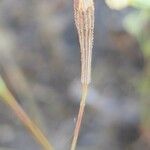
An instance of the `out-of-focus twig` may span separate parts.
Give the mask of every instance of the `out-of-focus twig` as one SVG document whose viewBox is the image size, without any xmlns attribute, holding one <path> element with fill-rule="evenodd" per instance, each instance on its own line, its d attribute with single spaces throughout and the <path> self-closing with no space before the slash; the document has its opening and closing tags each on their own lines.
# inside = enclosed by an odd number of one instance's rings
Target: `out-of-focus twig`
<svg viewBox="0 0 150 150">
<path fill-rule="evenodd" d="M 15 61 L 13 55 L 10 50 L 3 48 L 4 49 L 0 51 L 0 66 L 2 70 L 3 76 L 6 78 L 4 79 L 8 79 L 8 82 L 10 86 L 16 94 L 19 99 L 28 111 L 30 115 L 34 120 L 42 129 L 46 131 L 46 126 L 44 123 L 44 117 L 43 119 L 42 114 L 39 109 L 37 103 L 34 98 L 34 96 L 31 89 L 30 88 L 26 79 L 24 75 L 19 67 Z"/>
<path fill-rule="evenodd" d="M 2 78 L 0 76 L 0 96 L 5 103 L 14 111 L 17 116 L 30 131 L 34 136 L 37 141 L 43 146 L 44 150 L 53 150 L 53 148 L 50 143 L 49 143 L 47 139 L 41 131 L 36 125 L 28 116 L 17 102 L 14 97 L 6 86 Z"/>
</svg>

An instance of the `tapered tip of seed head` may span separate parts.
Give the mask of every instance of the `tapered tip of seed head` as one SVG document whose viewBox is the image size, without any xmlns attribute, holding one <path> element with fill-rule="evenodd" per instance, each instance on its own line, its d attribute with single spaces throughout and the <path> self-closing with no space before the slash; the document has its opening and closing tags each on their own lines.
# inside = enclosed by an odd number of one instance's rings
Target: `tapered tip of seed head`
<svg viewBox="0 0 150 150">
<path fill-rule="evenodd" d="M 94 8 L 94 4 L 93 0 L 74 0 L 75 8 L 76 8 L 82 11 L 85 11 L 89 8 Z"/>
</svg>

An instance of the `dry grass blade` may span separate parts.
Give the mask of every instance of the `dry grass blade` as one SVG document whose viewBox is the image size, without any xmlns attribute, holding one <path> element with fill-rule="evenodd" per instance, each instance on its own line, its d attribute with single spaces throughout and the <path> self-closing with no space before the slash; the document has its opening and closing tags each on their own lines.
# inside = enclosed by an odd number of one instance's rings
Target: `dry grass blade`
<svg viewBox="0 0 150 150">
<path fill-rule="evenodd" d="M 77 29 L 79 38 L 81 53 L 81 76 L 82 90 L 82 94 L 78 116 L 75 129 L 74 131 L 74 135 L 71 147 L 71 150 L 75 150 L 77 142 L 81 124 L 84 111 L 85 103 L 87 95 L 88 87 L 89 84 L 91 79 L 91 66 L 92 54 L 93 40 L 94 22 L 94 4 L 93 0 L 74 0 L 74 8 L 75 22 Z"/>
<path fill-rule="evenodd" d="M 44 149 L 45 150 L 53 150 L 53 148 L 50 143 L 49 143 L 47 139 L 41 131 L 36 125 L 28 116 L 17 102 L 9 90 L 6 86 L 4 82 L 0 76 L 0 96 L 4 101 L 7 105 L 9 105 L 12 110 L 14 111 L 17 116 L 29 130 L 33 135 L 37 141 L 41 144 Z"/>
</svg>

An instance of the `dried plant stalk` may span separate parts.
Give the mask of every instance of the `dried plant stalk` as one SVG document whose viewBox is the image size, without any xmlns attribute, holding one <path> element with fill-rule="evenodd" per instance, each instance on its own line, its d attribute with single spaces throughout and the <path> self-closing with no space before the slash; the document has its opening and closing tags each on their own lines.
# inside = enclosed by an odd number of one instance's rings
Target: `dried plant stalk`
<svg viewBox="0 0 150 150">
<path fill-rule="evenodd" d="M 93 40 L 94 22 L 94 5 L 93 0 L 74 0 L 74 10 L 75 22 L 77 29 L 79 38 L 81 53 L 81 80 L 82 84 L 89 84 L 91 79 L 91 62 L 92 54 Z"/>
<path fill-rule="evenodd" d="M 17 102 L 16 100 L 9 90 L 6 86 L 4 82 L 0 76 L 0 97 L 4 99 L 3 100 L 6 104 L 10 106 L 10 108 L 14 111 L 17 116 L 29 130 L 33 135 L 37 141 L 41 144 L 44 149 L 45 150 L 53 150 L 53 148 L 50 143 L 49 143 L 47 139 L 42 132 L 37 126 L 28 116 Z"/>
<path fill-rule="evenodd" d="M 74 0 L 74 9 L 75 23 L 77 28 L 79 39 L 81 54 L 81 78 L 82 90 L 82 94 L 81 98 L 80 107 L 77 120 L 76 125 L 74 132 L 74 135 L 71 147 L 71 150 L 75 150 L 78 137 L 82 120 L 83 115 L 84 111 L 85 104 L 88 90 L 88 86 L 90 82 L 91 78 L 91 67 L 92 53 L 93 41 L 94 23 L 94 4 L 93 0 Z"/>
</svg>

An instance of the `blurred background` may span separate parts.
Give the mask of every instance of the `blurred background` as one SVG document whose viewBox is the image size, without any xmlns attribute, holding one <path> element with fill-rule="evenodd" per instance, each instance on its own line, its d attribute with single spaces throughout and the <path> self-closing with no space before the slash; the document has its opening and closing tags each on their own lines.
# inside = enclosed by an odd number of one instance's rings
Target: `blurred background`
<svg viewBox="0 0 150 150">
<path fill-rule="evenodd" d="M 29 115 L 40 127 L 54 146 L 56 150 L 67 150 L 70 146 L 79 106 L 80 96 L 80 54 L 78 38 L 73 18 L 73 1 L 63 0 L 0 0 L 0 73 L 10 90 L 24 109 Z M 126 0 L 121 1 L 115 0 L 95 0 L 95 15 L 96 19 L 95 24 L 95 32 L 92 68 L 92 82 L 90 86 L 89 94 L 82 126 L 77 149 L 82 150 L 150 150 L 150 0 L 133 0 L 129 2 Z M 26 130 L 10 108 L 0 101 L 0 150 L 40 150 L 40 146 L 36 143 L 30 133 Z"/>
</svg>

